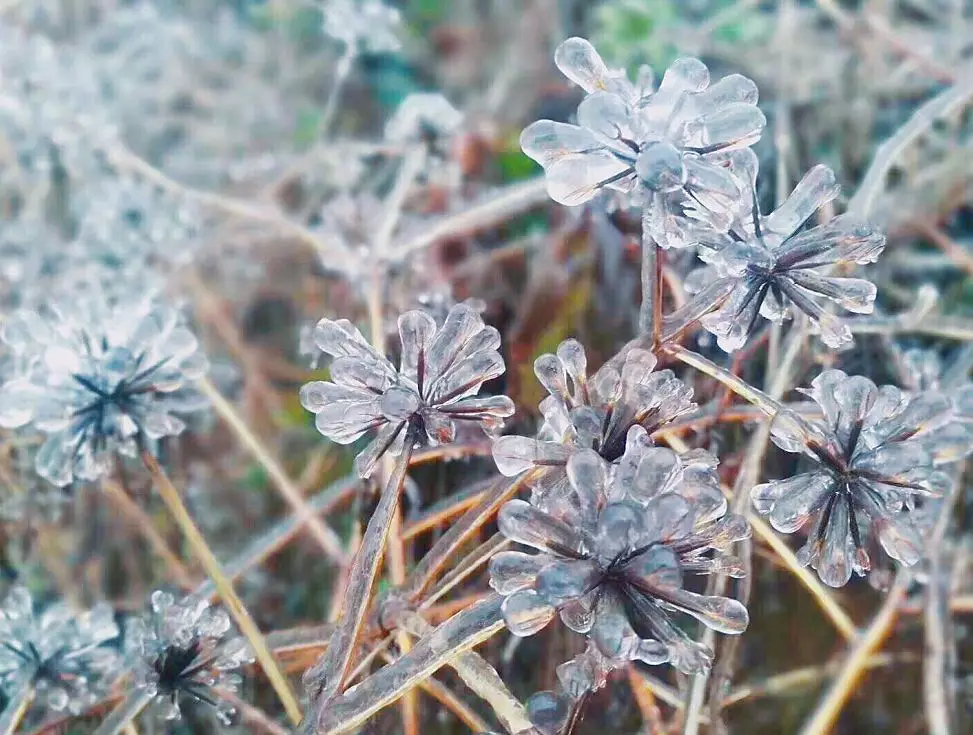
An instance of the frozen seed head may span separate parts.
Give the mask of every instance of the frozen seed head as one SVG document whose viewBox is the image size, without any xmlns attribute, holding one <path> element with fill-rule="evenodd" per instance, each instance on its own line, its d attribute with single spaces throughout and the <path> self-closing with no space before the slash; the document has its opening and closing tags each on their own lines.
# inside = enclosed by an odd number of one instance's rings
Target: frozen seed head
<svg viewBox="0 0 973 735">
<path fill-rule="evenodd" d="M 406 144 L 421 141 L 431 141 L 449 136 L 458 129 L 463 120 L 463 115 L 440 93 L 412 93 L 405 98 L 385 127 L 384 136 L 387 141 L 398 144 Z"/>
<path fill-rule="evenodd" d="M 542 120 L 533 123 L 524 130 L 520 142 L 525 153 L 544 167 L 551 199 L 570 206 L 590 201 L 601 188 L 612 188 L 632 195 L 634 203 L 644 207 L 644 223 L 649 235 L 662 247 L 683 247 L 692 243 L 694 232 L 711 227 L 724 232 L 731 224 L 734 205 L 745 193 L 742 181 L 733 175 L 731 164 L 735 153 L 754 143 L 760 136 L 766 120 L 756 105 L 757 89 L 752 81 L 740 75 L 730 75 L 711 85 L 708 68 L 698 59 L 680 59 L 672 63 L 656 88 L 650 68 L 643 67 L 634 85 L 621 70 L 609 69 L 589 41 L 572 37 L 561 44 L 554 54 L 559 70 L 588 93 L 577 110 L 578 125 Z"/>
<path fill-rule="evenodd" d="M 909 567 L 922 557 L 922 535 L 915 518 L 916 498 L 940 496 L 950 488 L 951 477 L 937 466 L 965 455 L 973 446 L 969 432 L 942 432 L 954 421 L 951 403 L 942 393 L 928 392 L 909 395 L 890 385 L 878 387 L 864 376 L 849 376 L 836 369 L 820 373 L 806 393 L 822 408 L 823 420 L 805 420 L 787 411 L 778 414 L 772 427 L 772 440 L 785 451 L 804 454 L 815 463 L 813 470 L 753 487 L 751 495 L 756 508 L 781 533 L 793 533 L 810 523 L 808 542 L 798 553 L 798 559 L 816 569 L 823 582 L 836 588 L 845 585 L 853 572 L 863 575 L 871 568 L 871 555 L 876 548 Z"/>
<path fill-rule="evenodd" d="M 877 288 L 868 280 L 828 275 L 833 267 L 874 263 L 884 248 L 885 238 L 877 229 L 857 222 L 847 216 L 839 216 L 824 224 L 808 229 L 802 228 L 814 212 L 837 196 L 839 188 L 833 172 L 825 166 L 816 166 L 807 173 L 780 207 L 766 217 L 760 215 L 755 203 L 747 216 L 739 220 L 723 235 L 711 235 L 702 256 L 713 263 L 717 275 L 726 285 L 728 296 L 719 308 L 702 318 L 701 324 L 716 336 L 720 347 L 729 353 L 743 346 L 761 316 L 779 324 L 795 312 L 804 313 L 825 344 L 836 349 L 852 342 L 849 327 L 822 306 L 821 301 L 830 301 L 852 313 L 867 314 L 872 312 Z"/>
<path fill-rule="evenodd" d="M 228 615 L 221 609 L 211 607 L 205 599 L 190 597 L 177 601 L 168 593 L 157 591 L 151 595 L 151 611 L 145 618 L 132 620 L 126 630 L 125 652 L 135 667 L 135 686 L 153 696 L 164 717 L 171 720 L 181 717 L 180 701 L 191 700 L 212 706 L 223 723 L 228 724 L 234 711 L 232 705 L 213 690 L 219 688 L 233 693 L 239 690 L 242 680 L 237 670 L 255 660 L 244 639 L 234 636 Z"/>
<path fill-rule="evenodd" d="M 98 479 L 110 470 L 115 453 L 131 457 L 163 437 L 178 435 L 186 426 L 177 415 L 197 411 L 205 406 L 205 399 L 192 388 L 192 383 L 206 372 L 207 362 L 194 336 L 184 325 L 180 313 L 162 304 L 150 294 L 132 293 L 120 298 L 93 291 L 51 303 L 42 311 L 22 311 L 6 321 L 0 335 L 16 355 L 19 367 L 0 389 L 0 425 L 9 428 L 29 427 L 47 436 L 34 461 L 38 474 L 57 486 Z"/>
<path fill-rule="evenodd" d="M 566 468 L 570 492 L 546 503 L 543 509 L 521 500 L 511 500 L 499 511 L 499 528 L 507 538 L 535 549 L 537 553 L 500 552 L 490 562 L 491 586 L 505 597 L 502 609 L 507 626 L 515 635 L 526 636 L 542 630 L 557 614 L 568 628 L 587 636 L 604 659 L 617 665 L 637 659 L 650 664 L 669 663 L 683 672 L 694 673 L 708 668 L 713 652 L 695 641 L 676 623 L 679 616 L 688 614 L 720 633 L 739 634 L 748 626 L 747 611 L 737 600 L 697 594 L 684 589 L 686 575 L 721 573 L 742 576 L 742 564 L 726 553 L 733 542 L 749 537 L 749 527 L 742 517 L 730 515 L 715 472 L 717 460 L 706 452 L 694 451 L 681 456 L 666 448 L 653 446 L 641 425 L 629 429 L 624 455 L 613 466 L 589 448 L 573 453 Z"/>
<path fill-rule="evenodd" d="M 120 663 L 118 653 L 110 644 L 119 634 L 112 609 L 106 605 L 100 605 L 85 613 L 76 614 L 66 604 L 57 603 L 41 608 L 35 605 L 28 590 L 18 586 L 10 590 L 0 608 L 0 685 L 7 696 L 12 696 L 21 688 L 26 686 L 35 688 L 35 705 L 57 712 L 79 713 L 97 700 L 110 684 L 110 675 L 118 670 Z"/>
<path fill-rule="evenodd" d="M 323 30 L 326 35 L 345 44 L 356 53 L 390 53 L 399 50 L 401 46 L 399 35 L 402 22 L 399 10 L 379 0 L 324 0 L 322 11 L 323 15 Z"/>
<path fill-rule="evenodd" d="M 491 434 L 501 430 L 503 419 L 514 412 L 513 402 L 505 396 L 476 397 L 483 383 L 504 373 L 504 362 L 499 352 L 500 332 L 485 324 L 479 314 L 467 304 L 453 305 L 441 327 L 426 311 L 416 310 L 403 314 L 398 321 L 401 344 L 400 368 L 396 369 L 385 356 L 376 351 L 349 321 L 322 319 L 315 328 L 314 339 L 320 349 L 333 358 L 330 369 L 331 380 L 309 382 L 300 391 L 301 404 L 316 415 L 316 427 L 327 439 L 346 445 L 374 431 L 375 439 L 356 457 L 355 466 L 360 477 L 367 477 L 384 453 L 400 454 L 407 435 L 414 432 L 433 445 L 452 442 L 456 434 L 456 422 L 472 422 Z"/>
<path fill-rule="evenodd" d="M 532 469 L 538 474 L 533 481 L 534 502 L 542 505 L 546 497 L 556 497 L 569 491 L 566 470 L 568 460 L 578 450 L 591 449 L 608 462 L 616 462 L 625 452 L 630 427 L 641 426 L 649 435 L 676 418 L 696 409 L 691 388 L 678 379 L 670 370 L 654 371 L 657 361 L 651 351 L 630 349 L 620 367 L 608 362 L 592 376 L 587 375 L 587 359 L 582 345 L 570 338 L 560 344 L 555 354 L 543 354 L 534 363 L 535 374 L 549 395 L 539 405 L 545 420 L 536 438 L 512 435 L 499 438 L 494 442 L 493 455 L 501 474 L 513 476 Z"/>
</svg>

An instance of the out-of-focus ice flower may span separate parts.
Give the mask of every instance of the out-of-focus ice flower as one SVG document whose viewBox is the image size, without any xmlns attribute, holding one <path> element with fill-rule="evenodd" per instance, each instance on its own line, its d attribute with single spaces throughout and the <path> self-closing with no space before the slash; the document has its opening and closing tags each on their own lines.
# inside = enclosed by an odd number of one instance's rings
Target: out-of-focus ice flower
<svg viewBox="0 0 973 735">
<path fill-rule="evenodd" d="M 816 377 L 807 393 L 823 409 L 823 420 L 803 420 L 786 410 L 776 415 L 771 437 L 783 450 L 806 455 L 817 464 L 812 470 L 788 478 L 754 486 L 751 497 L 758 512 L 767 515 L 774 528 L 783 533 L 793 533 L 812 521 L 807 544 L 797 553 L 802 563 L 812 565 L 826 584 L 837 588 L 848 582 L 853 571 L 862 575 L 872 567 L 868 548 L 878 545 L 891 557 L 907 565 L 915 564 L 922 555 L 922 538 L 912 516 L 917 497 L 937 497 L 950 487 L 951 478 L 936 465 L 962 458 L 973 446 L 967 432 L 950 433 L 948 442 L 938 430 L 954 420 L 950 401 L 940 393 L 932 392 L 909 395 L 890 385 L 878 387 L 864 376 L 849 376 L 838 370 L 827 370 Z"/>
<path fill-rule="evenodd" d="M 732 542 L 749 537 L 749 528 L 744 518 L 730 515 L 715 472 L 717 459 L 699 450 L 681 456 L 666 448 L 653 446 L 642 426 L 629 429 L 625 452 L 616 466 L 608 463 L 591 449 L 576 452 L 566 463 L 571 493 L 541 509 L 522 500 L 511 500 L 499 511 L 499 528 L 506 537 L 538 550 L 534 555 L 514 551 L 497 554 L 490 562 L 491 586 L 506 597 L 501 608 L 508 627 L 515 635 L 530 636 L 546 626 L 557 613 L 568 628 L 588 636 L 603 656 L 616 663 L 638 660 L 655 665 L 667 662 L 688 674 L 706 669 L 713 654 L 677 626 L 676 615 L 690 615 L 716 631 L 738 635 L 747 627 L 748 617 L 745 607 L 734 599 L 696 594 L 685 589 L 685 575 L 724 573 L 741 576 L 741 563 L 726 553 Z"/>
<path fill-rule="evenodd" d="M 560 344 L 555 354 L 544 354 L 535 361 L 535 374 L 549 394 L 539 405 L 545 421 L 536 438 L 513 435 L 499 438 L 494 442 L 493 455 L 501 474 L 513 476 L 532 469 L 539 473 L 533 481 L 535 503 L 543 504 L 545 497 L 557 497 L 569 491 L 565 469 L 570 456 L 583 449 L 593 449 L 604 459 L 611 462 L 618 460 L 625 451 L 628 432 L 632 426 L 641 426 L 650 434 L 674 419 L 695 409 L 691 388 L 677 378 L 670 370 L 654 371 L 657 361 L 652 352 L 636 349 L 630 350 L 620 368 L 609 362 L 591 377 L 587 376 L 587 359 L 582 345 L 570 338 Z"/>
<path fill-rule="evenodd" d="M 193 334 L 185 327 L 180 313 L 160 303 L 152 294 L 131 294 L 122 298 L 94 291 L 51 303 L 46 311 L 21 311 L 4 323 L 1 338 L 12 348 L 21 364 L 15 375 L 0 388 L 0 425 L 9 428 L 30 426 L 47 436 L 36 456 L 37 473 L 60 487 L 77 480 L 96 480 L 110 470 L 115 453 L 134 457 L 140 448 L 150 448 L 152 441 L 181 433 L 186 425 L 176 416 L 204 408 L 205 400 L 190 384 L 204 373 L 208 365 Z"/>
<path fill-rule="evenodd" d="M 119 669 L 120 663 L 117 651 L 108 644 L 120 634 L 109 605 L 100 605 L 85 613 L 76 614 L 64 603 L 55 603 L 41 610 L 36 608 L 29 591 L 23 587 L 14 587 L 8 594 L 0 608 L 0 685 L 9 697 L 25 686 L 35 689 L 35 702 L 54 711 L 77 714 L 92 704 L 111 682 L 104 679 Z"/>
<path fill-rule="evenodd" d="M 737 349 L 744 344 L 760 315 L 780 324 L 794 310 L 804 312 L 827 346 L 836 348 L 851 343 L 850 329 L 839 319 L 826 311 L 817 301 L 822 298 L 833 302 L 850 312 L 863 314 L 872 313 L 877 288 L 865 279 L 830 276 L 825 270 L 833 266 L 874 263 L 884 248 L 885 238 L 877 229 L 858 223 L 847 216 L 839 216 L 824 224 L 808 229 L 800 229 L 814 212 L 837 195 L 838 187 L 833 171 L 824 166 L 816 166 L 808 172 L 778 209 L 766 217 L 759 215 L 755 203 L 750 217 L 736 223 L 725 235 L 710 237 L 701 256 L 713 262 L 717 276 L 726 280 L 730 293 L 720 308 L 703 317 L 701 324 L 717 337 L 720 347 L 729 352 Z"/>
<path fill-rule="evenodd" d="M 84 256 L 90 259 L 122 264 L 134 261 L 160 260 L 164 262 L 181 263 L 189 258 L 188 246 L 198 226 L 196 214 L 182 202 L 175 200 L 149 185 L 135 180 L 107 178 L 96 184 L 90 184 L 81 191 L 75 200 L 79 225 L 75 248 Z"/>
<path fill-rule="evenodd" d="M 344 43 L 356 52 L 376 53 L 389 53 L 401 49 L 401 43 L 398 36 L 401 25 L 401 15 L 397 9 L 385 4 L 382 0 L 325 0 L 322 10 L 323 16 L 323 29 L 326 35 Z"/>
<path fill-rule="evenodd" d="M 228 725 L 234 708 L 226 699 L 213 692 L 216 687 L 233 693 L 239 690 L 242 680 L 237 670 L 254 659 L 244 638 L 232 636 L 230 619 L 223 609 L 211 607 L 207 600 L 190 597 L 177 602 L 170 593 L 155 591 L 151 597 L 151 613 L 144 619 L 135 619 L 126 628 L 125 650 L 127 659 L 135 665 L 135 687 L 144 690 L 154 697 L 165 719 L 178 719 L 181 715 L 180 700 L 189 698 L 214 707 L 221 721 Z"/>
<path fill-rule="evenodd" d="M 457 421 L 472 421 L 491 434 L 502 427 L 502 419 L 512 414 L 515 406 L 507 396 L 476 397 L 483 383 L 504 373 L 504 362 L 499 352 L 500 334 L 494 327 L 486 326 L 478 313 L 466 304 L 453 305 L 441 327 L 431 315 L 419 309 L 405 313 L 398 320 L 402 354 L 398 371 L 384 355 L 375 350 L 349 321 L 322 319 L 315 328 L 314 339 L 320 349 L 333 358 L 330 381 L 315 381 L 304 385 L 300 394 L 302 405 L 316 415 L 316 426 L 323 435 L 340 444 L 348 444 L 375 430 L 377 436 L 355 459 L 355 468 L 362 478 L 369 475 L 384 452 L 401 453 L 406 436 L 412 432 L 423 435 L 432 444 L 453 442 Z"/>
<path fill-rule="evenodd" d="M 385 126 L 384 136 L 389 142 L 401 144 L 422 140 L 432 137 L 444 137 L 454 132 L 462 122 L 464 116 L 440 93 L 414 93 L 405 98 Z"/>
<path fill-rule="evenodd" d="M 708 68 L 698 59 L 679 59 L 669 67 L 655 92 L 650 68 L 643 67 L 634 85 L 621 70 L 610 70 L 587 40 L 572 37 L 561 44 L 554 55 L 559 69 L 588 93 L 578 108 L 578 125 L 541 120 L 528 125 L 521 137 L 522 150 L 545 168 L 550 196 L 561 204 L 576 205 L 590 200 L 601 188 L 610 187 L 633 195 L 633 202 L 643 207 L 646 232 L 662 247 L 682 247 L 692 243 L 692 233 L 701 228 L 724 231 L 730 226 L 732 206 L 746 193 L 740 180 L 730 171 L 734 152 L 753 144 L 761 134 L 766 119 L 756 106 L 758 90 L 752 81 L 740 75 L 729 75 L 711 86 Z"/>
</svg>

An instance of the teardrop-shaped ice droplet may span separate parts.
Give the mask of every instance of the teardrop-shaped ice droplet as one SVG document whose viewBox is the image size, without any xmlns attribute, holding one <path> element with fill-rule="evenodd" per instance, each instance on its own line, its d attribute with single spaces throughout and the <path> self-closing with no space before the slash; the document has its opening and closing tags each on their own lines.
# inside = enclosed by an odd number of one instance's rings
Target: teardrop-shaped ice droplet
<svg viewBox="0 0 973 735">
<path fill-rule="evenodd" d="M 541 630 L 551 621 L 555 614 L 555 609 L 543 601 L 537 593 L 532 590 L 521 590 L 505 598 L 501 607 L 502 614 L 509 630 L 518 637 L 525 637 L 533 635 Z"/>
</svg>

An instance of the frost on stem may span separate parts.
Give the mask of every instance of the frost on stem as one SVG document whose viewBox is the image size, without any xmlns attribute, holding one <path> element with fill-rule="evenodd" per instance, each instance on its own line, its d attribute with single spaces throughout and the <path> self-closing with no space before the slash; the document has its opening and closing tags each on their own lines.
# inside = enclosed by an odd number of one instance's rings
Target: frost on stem
<svg viewBox="0 0 973 735">
<path fill-rule="evenodd" d="M 617 461 L 626 450 L 626 438 L 631 426 L 642 426 L 649 435 L 674 419 L 696 409 L 696 404 L 692 402 L 692 389 L 681 381 L 669 370 L 654 372 L 657 360 L 651 352 L 638 349 L 629 350 L 620 369 L 610 362 L 589 378 L 584 347 L 574 339 L 560 343 L 555 354 L 544 354 L 535 361 L 535 374 L 549 394 L 539 405 L 545 420 L 536 438 L 512 435 L 499 438 L 494 442 L 493 455 L 501 474 L 513 476 L 534 468 L 538 473 L 532 483 L 534 490 L 533 502 L 543 507 L 546 497 L 556 498 L 571 492 L 566 473 L 567 460 L 578 450 L 592 449 L 609 462 Z"/>
<path fill-rule="evenodd" d="M 145 619 L 133 619 L 127 627 L 124 648 L 127 660 L 134 663 L 134 687 L 145 691 L 156 700 L 163 718 L 172 720 L 181 717 L 180 700 L 193 700 L 212 706 L 223 723 L 228 725 L 234 709 L 228 701 L 213 691 L 217 688 L 231 692 L 239 691 L 242 680 L 237 670 L 255 659 L 243 638 L 233 636 L 229 616 L 221 609 L 211 607 L 205 599 L 190 597 L 177 601 L 168 593 L 157 591 L 151 595 L 151 612 Z"/>
<path fill-rule="evenodd" d="M 730 514 L 716 474 L 717 459 L 701 449 L 680 456 L 666 448 L 653 446 L 641 425 L 628 430 L 625 452 L 617 464 L 610 464 L 589 448 L 572 454 L 566 466 L 569 492 L 546 503 L 543 509 L 519 499 L 503 505 L 498 520 L 501 532 L 508 538 L 536 549 L 538 553 L 502 552 L 490 561 L 491 586 L 505 597 L 502 609 L 505 621 L 514 635 L 529 636 L 544 628 L 557 613 L 568 628 L 587 636 L 594 645 L 583 662 L 590 669 L 593 657 L 602 657 L 609 667 L 637 659 L 650 664 L 668 663 L 689 674 L 707 669 L 713 653 L 695 641 L 677 624 L 677 616 L 688 614 L 718 632 L 740 634 L 748 624 L 747 610 L 736 600 L 693 593 L 684 588 L 685 575 L 723 573 L 742 576 L 741 562 L 726 553 L 733 542 L 749 537 L 749 528 L 744 518 Z M 579 662 L 568 676 L 577 680 Z"/>
<path fill-rule="evenodd" d="M 300 394 L 303 407 L 316 414 L 316 426 L 323 435 L 339 444 L 348 444 L 375 430 L 377 436 L 356 456 L 355 467 L 360 477 L 368 477 L 384 453 L 401 454 L 408 427 L 413 426 L 433 445 L 454 441 L 457 421 L 472 421 L 490 434 L 500 430 L 504 418 L 512 414 L 515 406 L 507 396 L 476 397 L 484 383 L 504 373 L 504 362 L 499 352 L 500 334 L 495 328 L 485 325 L 479 314 L 467 304 L 452 306 L 441 328 L 431 315 L 419 309 L 405 313 L 398 320 L 401 348 L 400 368 L 396 369 L 386 357 L 373 348 L 348 320 L 321 319 L 314 331 L 316 346 L 333 358 L 330 381 L 315 381 L 304 385 Z"/>
<path fill-rule="evenodd" d="M 782 533 L 793 533 L 811 521 L 808 542 L 797 554 L 800 561 L 815 568 L 823 582 L 836 588 L 845 585 L 853 572 L 863 575 L 871 568 L 871 555 L 877 547 L 905 565 L 914 565 L 922 556 L 922 529 L 915 516 L 917 498 L 939 497 L 950 488 L 951 477 L 937 466 L 964 457 L 973 447 L 973 437 L 966 428 L 955 423 L 951 401 L 936 391 L 909 395 L 890 385 L 878 387 L 865 377 L 848 375 L 836 369 L 821 373 L 806 392 L 822 409 L 823 420 L 801 420 L 787 412 L 779 414 L 772 425 L 772 440 L 785 451 L 804 454 L 816 464 L 813 470 L 753 487 L 751 495 L 757 511 L 768 516 L 772 526 Z"/>
<path fill-rule="evenodd" d="M 803 230 L 804 223 L 822 206 L 837 197 L 838 187 L 833 171 L 824 166 L 816 166 L 808 172 L 778 209 L 766 217 L 760 214 L 754 198 L 752 207 L 737 207 L 738 217 L 726 233 L 710 233 L 702 238 L 701 258 L 714 264 L 708 276 L 724 279 L 733 285 L 729 295 L 719 308 L 701 319 L 702 326 L 718 337 L 718 345 L 728 353 L 744 346 L 760 315 L 779 324 L 794 311 L 804 312 L 826 345 L 836 348 L 852 343 L 852 335 L 846 324 L 820 306 L 820 299 L 832 301 L 851 313 L 865 314 L 872 313 L 877 288 L 865 279 L 829 276 L 830 267 L 874 263 L 884 248 L 885 238 L 877 229 L 857 222 L 848 216 L 839 216 L 824 224 Z"/>
<path fill-rule="evenodd" d="M 29 426 L 47 436 L 34 461 L 38 473 L 55 485 L 64 486 L 76 480 L 97 480 L 110 470 L 115 453 L 135 457 L 139 449 L 163 437 L 178 435 L 186 426 L 177 415 L 198 411 L 206 405 L 205 398 L 194 390 L 191 383 L 205 373 L 208 363 L 192 333 L 185 327 L 180 313 L 160 303 L 152 294 L 132 293 L 119 297 L 93 292 L 52 302 L 44 311 L 21 311 L 4 323 L 1 337 L 14 351 L 19 367 L 0 389 L 0 425 L 9 428 Z"/>
<path fill-rule="evenodd" d="M 578 125 L 542 120 L 533 123 L 524 130 L 520 140 L 524 152 L 545 168 L 550 196 L 560 204 L 577 205 L 589 201 L 601 188 L 612 188 L 631 195 L 633 203 L 643 207 L 646 232 L 662 247 L 684 247 L 693 243 L 695 233 L 709 229 L 727 231 L 735 203 L 747 195 L 743 182 L 732 171 L 741 159 L 748 159 L 754 155 L 745 149 L 759 139 L 766 120 L 756 105 L 758 92 L 754 82 L 740 75 L 730 75 L 711 85 L 708 68 L 698 59 L 678 59 L 666 71 L 658 87 L 654 88 L 652 70 L 643 66 L 634 85 L 621 70 L 610 70 L 588 41 L 572 37 L 559 45 L 554 58 L 561 72 L 587 92 L 577 111 Z"/>
<path fill-rule="evenodd" d="M 42 609 L 35 605 L 27 588 L 17 586 L 11 589 L 0 608 L 0 686 L 8 697 L 13 697 L 18 689 L 29 687 L 36 691 L 34 702 L 49 710 L 77 714 L 95 702 L 111 682 L 104 680 L 120 667 L 118 652 L 108 644 L 119 636 L 112 609 L 107 605 L 100 605 L 85 613 L 76 614 L 65 603 L 54 603 Z"/>
</svg>

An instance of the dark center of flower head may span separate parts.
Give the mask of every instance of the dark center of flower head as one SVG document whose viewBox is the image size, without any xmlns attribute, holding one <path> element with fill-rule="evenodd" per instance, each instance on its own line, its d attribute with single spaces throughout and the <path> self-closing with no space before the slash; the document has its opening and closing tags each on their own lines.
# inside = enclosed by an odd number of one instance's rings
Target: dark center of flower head
<svg viewBox="0 0 973 735">
<path fill-rule="evenodd" d="M 102 377 L 76 373 L 72 375 L 73 379 L 92 396 L 90 401 L 73 413 L 76 422 L 72 428 L 75 433 L 78 450 L 87 442 L 92 441 L 96 448 L 103 448 L 105 443 L 115 432 L 117 428 L 110 420 L 113 410 L 133 418 L 141 433 L 138 417 L 138 399 L 155 391 L 154 376 L 168 361 L 167 357 L 147 366 L 143 366 L 146 354 L 142 353 L 136 357 L 131 369 L 131 374 L 121 379 L 111 388 Z"/>
<path fill-rule="evenodd" d="M 199 639 L 195 639 L 185 647 L 173 645 L 168 646 L 156 661 L 154 667 L 158 680 L 157 686 L 161 694 L 170 696 L 174 699 L 181 693 L 185 693 L 192 697 L 209 705 L 216 707 L 218 703 L 208 692 L 204 684 L 195 678 L 212 663 L 212 657 L 205 654 Z"/>
<path fill-rule="evenodd" d="M 70 674 L 64 671 L 61 665 L 61 657 L 69 650 L 62 646 L 48 656 L 43 656 L 32 640 L 28 641 L 23 647 L 13 645 L 5 640 L 1 645 L 11 652 L 33 670 L 32 677 L 33 681 L 65 682 L 71 678 Z"/>
</svg>

